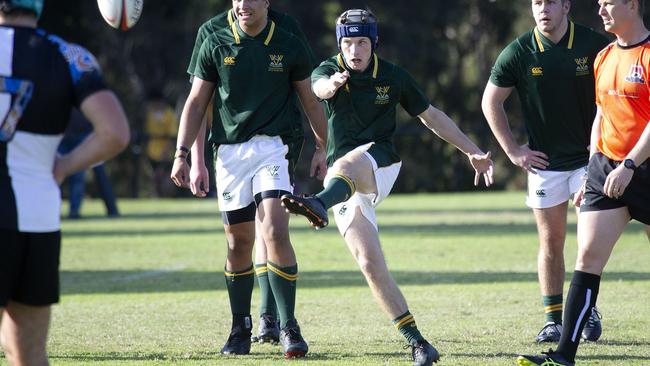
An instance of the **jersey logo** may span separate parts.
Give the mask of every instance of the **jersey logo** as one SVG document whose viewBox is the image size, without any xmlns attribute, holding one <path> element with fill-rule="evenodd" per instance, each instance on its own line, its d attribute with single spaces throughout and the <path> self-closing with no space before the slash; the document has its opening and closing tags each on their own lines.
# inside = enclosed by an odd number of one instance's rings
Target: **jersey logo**
<svg viewBox="0 0 650 366">
<path fill-rule="evenodd" d="M 643 77 L 644 71 L 643 66 L 638 64 L 633 64 L 630 68 L 629 74 L 625 78 L 625 80 L 632 83 L 636 83 L 645 84 L 645 81 Z"/>
<path fill-rule="evenodd" d="M 532 67 L 531 72 L 533 76 L 541 76 L 543 75 L 543 71 L 542 67 Z"/>
<path fill-rule="evenodd" d="M 390 98 L 389 94 L 390 86 L 376 86 L 375 88 L 377 92 L 377 95 L 375 100 L 375 104 L 387 104 L 390 102 Z"/>
<path fill-rule="evenodd" d="M 7 142 L 13 138 L 19 121 L 23 114 L 32 96 L 33 90 L 33 83 L 30 81 L 10 78 L 0 76 L 0 141 Z"/>
<path fill-rule="evenodd" d="M 233 196 L 232 198 L 231 192 L 223 192 L 222 196 L 224 200 L 224 201 L 228 201 L 232 200 Z"/>
<path fill-rule="evenodd" d="M 577 66 L 576 69 L 576 76 L 583 76 L 588 75 L 590 74 L 589 70 L 589 66 L 588 57 L 580 57 L 582 58 L 578 58 L 574 59 L 575 62 Z"/>
<path fill-rule="evenodd" d="M 232 56 L 226 56 L 223 61 L 225 66 L 231 66 L 236 64 L 236 58 Z"/>
<path fill-rule="evenodd" d="M 278 55 L 270 54 L 269 57 L 271 61 L 269 65 L 268 71 L 275 72 L 283 72 L 284 70 L 282 61 L 284 56 L 285 55 Z"/>
<path fill-rule="evenodd" d="M 546 195 L 546 193 L 544 189 L 538 189 L 540 190 L 536 190 L 536 196 L 539 197 L 545 197 Z"/>
</svg>

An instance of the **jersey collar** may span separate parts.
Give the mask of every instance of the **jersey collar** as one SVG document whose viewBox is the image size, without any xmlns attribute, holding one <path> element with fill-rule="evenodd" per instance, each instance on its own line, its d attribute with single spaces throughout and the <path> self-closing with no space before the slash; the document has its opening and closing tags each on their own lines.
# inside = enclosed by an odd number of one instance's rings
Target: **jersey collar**
<svg viewBox="0 0 650 366">
<path fill-rule="evenodd" d="M 264 39 L 264 43 L 267 47 L 271 41 L 275 31 L 276 26 L 274 21 L 269 18 L 266 27 L 257 36 L 253 37 L 246 34 L 240 27 L 231 9 L 228 13 L 228 21 L 236 44 L 240 44 L 242 39 Z"/>
<path fill-rule="evenodd" d="M 535 39 L 539 52 L 545 52 L 545 50 L 550 48 L 556 45 L 551 41 L 547 38 L 535 27 L 533 32 Z M 557 44 L 557 45 L 561 44 L 566 41 L 567 49 L 572 49 L 574 41 L 575 29 L 574 23 L 570 20 L 568 30 L 562 38 Z M 547 46 L 543 45 L 546 44 Z"/>
</svg>

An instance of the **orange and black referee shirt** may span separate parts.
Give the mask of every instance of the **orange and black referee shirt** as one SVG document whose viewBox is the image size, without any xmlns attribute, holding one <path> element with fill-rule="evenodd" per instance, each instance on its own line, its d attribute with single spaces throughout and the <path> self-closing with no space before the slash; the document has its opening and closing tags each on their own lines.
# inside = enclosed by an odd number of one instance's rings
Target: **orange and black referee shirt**
<svg viewBox="0 0 650 366">
<path fill-rule="evenodd" d="M 650 38 L 638 44 L 624 47 L 614 43 L 610 44 L 598 54 L 594 65 L 596 82 L 596 103 L 600 107 L 602 115 L 601 126 L 601 135 L 598 145 L 599 151 L 609 158 L 616 161 L 622 161 L 639 140 L 650 118 Z"/>
</svg>

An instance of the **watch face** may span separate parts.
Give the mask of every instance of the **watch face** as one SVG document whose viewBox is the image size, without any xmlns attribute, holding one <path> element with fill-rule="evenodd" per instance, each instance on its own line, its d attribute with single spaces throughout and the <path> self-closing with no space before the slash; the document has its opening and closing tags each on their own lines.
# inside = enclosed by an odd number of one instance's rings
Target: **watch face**
<svg viewBox="0 0 650 366">
<path fill-rule="evenodd" d="M 627 160 L 624 160 L 624 166 L 629 169 L 634 170 L 636 169 L 636 167 L 633 160 L 629 159 L 625 159 Z"/>
</svg>

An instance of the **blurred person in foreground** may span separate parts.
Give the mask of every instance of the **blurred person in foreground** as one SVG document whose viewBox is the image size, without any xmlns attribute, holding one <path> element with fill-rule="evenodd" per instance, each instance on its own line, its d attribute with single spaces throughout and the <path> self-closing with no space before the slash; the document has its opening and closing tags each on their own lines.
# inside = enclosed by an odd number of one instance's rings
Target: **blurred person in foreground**
<svg viewBox="0 0 650 366">
<path fill-rule="evenodd" d="M 11 365 L 48 365 L 46 345 L 52 305 L 59 301 L 59 260 L 61 244 L 60 219 L 61 200 L 59 186 L 65 177 L 115 155 L 126 147 L 129 137 L 127 121 L 120 103 L 114 94 L 106 88 L 96 60 L 88 51 L 37 28 L 37 23 L 43 7 L 43 0 L 0 0 L 0 114 L 0 219 L 0 236 L 2 240 L 0 247 L 0 339 L 7 359 Z M 94 131 L 82 144 L 65 156 L 57 156 L 56 152 L 74 106 L 78 107 L 93 125 Z"/>
</svg>

